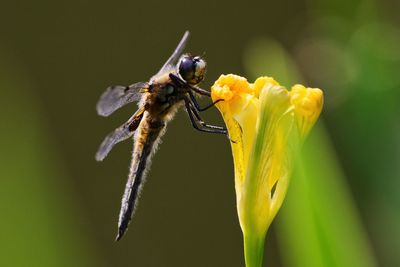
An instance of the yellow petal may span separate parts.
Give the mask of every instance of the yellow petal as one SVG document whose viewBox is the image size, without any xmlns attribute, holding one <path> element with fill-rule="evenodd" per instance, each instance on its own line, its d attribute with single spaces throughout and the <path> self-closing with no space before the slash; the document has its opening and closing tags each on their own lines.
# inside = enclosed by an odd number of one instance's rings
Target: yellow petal
<svg viewBox="0 0 400 267">
<path fill-rule="evenodd" d="M 262 77 L 257 78 L 252 87 L 257 98 L 258 96 L 259 98 L 260 92 L 264 87 L 266 85 L 275 85 L 279 86 L 279 83 L 271 77 L 264 76 Z"/>
<path fill-rule="evenodd" d="M 266 232 L 280 205 L 275 205 L 273 210 L 271 203 L 273 195 L 274 199 L 278 199 L 277 194 L 272 194 L 273 187 L 282 179 L 288 178 L 289 161 L 291 150 L 286 149 L 289 145 L 291 135 L 293 127 L 293 117 L 291 111 L 290 97 L 289 93 L 285 88 L 270 83 L 266 83 L 260 92 L 260 103 L 261 107 L 258 117 L 257 128 L 255 136 L 255 142 L 251 152 L 251 158 L 245 178 L 245 183 L 243 189 L 246 192 L 239 203 L 240 209 L 240 216 L 245 227 L 245 231 L 254 231 L 262 235 Z M 282 193 L 278 198 L 283 201 Z"/>
<path fill-rule="evenodd" d="M 323 104 L 323 93 L 320 89 L 316 88 L 307 88 L 302 85 L 296 84 L 298 85 L 293 86 L 290 93 L 291 95 L 291 102 L 294 107 L 299 131 L 302 138 L 304 138 L 312 127 L 319 116 L 321 112 Z"/>
<path fill-rule="evenodd" d="M 235 167 L 235 185 L 237 196 L 237 198 L 240 198 L 241 192 L 241 188 L 244 178 L 244 174 L 247 167 L 251 148 L 254 141 L 254 137 L 257 120 L 257 115 L 259 111 L 259 103 L 258 99 L 254 97 L 253 90 L 245 78 L 235 75 L 230 74 L 228 75 L 221 75 L 220 77 L 214 84 L 211 91 L 213 101 L 223 99 L 224 101 L 218 103 L 217 106 L 222 114 L 230 136 L 233 155 Z"/>
</svg>

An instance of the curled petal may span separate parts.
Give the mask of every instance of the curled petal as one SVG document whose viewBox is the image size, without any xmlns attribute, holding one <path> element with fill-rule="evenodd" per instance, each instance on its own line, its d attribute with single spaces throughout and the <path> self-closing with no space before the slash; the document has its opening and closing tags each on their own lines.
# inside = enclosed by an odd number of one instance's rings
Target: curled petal
<svg viewBox="0 0 400 267">
<path fill-rule="evenodd" d="M 306 136 L 316 121 L 320 114 L 323 106 L 323 93 L 321 89 L 315 88 L 307 88 L 302 85 L 296 84 L 298 85 L 293 86 L 290 93 L 291 95 L 291 102 L 294 107 L 296 118 L 297 123 L 302 139 Z"/>
</svg>

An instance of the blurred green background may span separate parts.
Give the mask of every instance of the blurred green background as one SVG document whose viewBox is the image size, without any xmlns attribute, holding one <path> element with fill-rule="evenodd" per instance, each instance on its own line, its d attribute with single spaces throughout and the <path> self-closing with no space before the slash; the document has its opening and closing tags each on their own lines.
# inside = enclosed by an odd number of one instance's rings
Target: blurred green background
<svg viewBox="0 0 400 267">
<path fill-rule="evenodd" d="M 95 107 L 98 97 L 108 85 L 147 80 L 169 56 L 185 30 L 192 31 L 186 51 L 204 55 L 208 63 L 207 77 L 202 87 L 208 89 L 221 73 L 233 73 L 245 76 L 251 81 L 262 75 L 273 76 L 287 87 L 299 82 L 325 91 L 325 107 L 321 118 L 304 147 L 302 160 L 297 167 L 284 204 L 267 237 L 264 266 L 381 266 L 400 267 L 400 126 L 398 117 L 400 113 L 400 32 L 399 1 L 240 1 L 102 1 L 11 1 L 3 0 L 1 4 L 0 29 L 0 212 L 0 266 L 243 266 L 242 237 L 236 214 L 232 163 L 228 141 L 225 137 L 203 134 L 193 130 L 185 113 L 181 110 L 170 125 L 152 165 L 136 215 L 125 238 L 120 242 L 114 243 L 118 213 L 133 144 L 129 141 L 117 146 L 102 164 L 94 160 L 95 151 L 105 135 L 124 122 L 137 107 L 132 104 L 108 118 L 97 117 Z M 202 115 L 210 123 L 223 124 L 216 109 Z"/>
</svg>

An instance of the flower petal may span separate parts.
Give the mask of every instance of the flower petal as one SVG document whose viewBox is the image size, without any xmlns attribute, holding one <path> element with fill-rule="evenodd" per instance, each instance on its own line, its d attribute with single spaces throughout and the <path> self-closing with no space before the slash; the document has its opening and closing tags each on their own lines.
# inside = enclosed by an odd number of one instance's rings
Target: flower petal
<svg viewBox="0 0 400 267">
<path fill-rule="evenodd" d="M 300 131 L 300 135 L 303 139 L 307 135 L 310 130 L 319 116 L 321 112 L 323 105 L 323 93 L 320 89 L 316 88 L 307 88 L 302 85 L 296 84 L 298 85 L 293 86 L 290 93 L 291 95 L 291 102 L 294 107 L 299 130 Z"/>
</svg>

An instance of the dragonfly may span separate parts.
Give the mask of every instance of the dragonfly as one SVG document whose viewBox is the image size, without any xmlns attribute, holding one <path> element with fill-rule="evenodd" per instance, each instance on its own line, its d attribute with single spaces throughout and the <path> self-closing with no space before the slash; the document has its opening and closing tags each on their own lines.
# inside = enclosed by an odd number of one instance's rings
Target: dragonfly
<svg viewBox="0 0 400 267">
<path fill-rule="evenodd" d="M 220 99 L 213 102 L 205 107 L 201 107 L 197 100 L 196 96 L 211 96 L 210 92 L 197 86 L 204 80 L 206 69 L 206 62 L 202 57 L 189 54 L 183 54 L 189 35 L 187 30 L 174 51 L 159 71 L 146 82 L 139 82 L 126 86 L 117 85 L 108 87 L 101 96 L 96 106 L 97 112 L 100 116 L 107 117 L 120 108 L 130 103 L 138 102 L 138 110 L 122 125 L 109 134 L 100 145 L 95 157 L 97 161 L 102 161 L 116 144 L 129 138 L 133 137 L 134 147 L 127 181 L 122 199 L 118 222 L 118 232 L 116 238 L 117 242 L 123 237 L 133 216 L 146 175 L 151 163 L 151 159 L 166 129 L 167 123 L 172 120 L 178 109 L 184 105 L 192 125 L 195 129 L 204 132 L 227 135 L 226 128 L 207 124 L 202 119 L 199 113 L 213 107 Z"/>
</svg>

